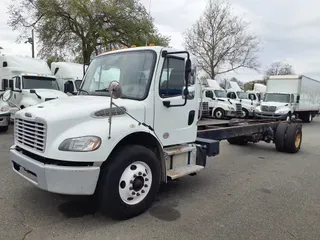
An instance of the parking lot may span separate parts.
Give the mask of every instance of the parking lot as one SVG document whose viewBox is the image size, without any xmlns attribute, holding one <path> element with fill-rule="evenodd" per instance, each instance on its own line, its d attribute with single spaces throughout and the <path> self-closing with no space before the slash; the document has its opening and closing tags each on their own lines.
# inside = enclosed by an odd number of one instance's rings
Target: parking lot
<svg viewBox="0 0 320 240">
<path fill-rule="evenodd" d="M 320 238 L 320 119 L 316 120 L 310 124 L 303 124 L 303 139 L 301 151 L 297 154 L 288 154 L 276 152 L 274 145 L 265 143 L 251 144 L 245 147 L 229 145 L 226 141 L 221 143 L 220 155 L 209 160 L 207 168 L 196 176 L 189 176 L 170 183 L 162 187 L 156 201 L 150 210 L 142 215 L 127 221 L 117 222 L 101 215 L 88 197 L 69 197 L 48 193 L 38 189 L 14 174 L 11 168 L 8 149 L 13 143 L 12 129 L 6 134 L 0 135 L 0 239 L 96 239 L 208 239 L 222 240 L 277 239 L 282 240 L 291 239 L 316 240 Z"/>
</svg>

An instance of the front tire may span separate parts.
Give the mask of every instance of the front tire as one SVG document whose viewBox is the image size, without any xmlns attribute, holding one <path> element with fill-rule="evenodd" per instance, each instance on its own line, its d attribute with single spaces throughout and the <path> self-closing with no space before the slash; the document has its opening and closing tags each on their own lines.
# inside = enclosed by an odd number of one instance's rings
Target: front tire
<svg viewBox="0 0 320 240">
<path fill-rule="evenodd" d="M 225 115 L 225 111 L 223 109 L 219 108 L 215 110 L 214 113 L 214 117 L 217 119 L 224 119 Z"/>
<path fill-rule="evenodd" d="M 249 118 L 249 111 L 246 109 L 244 108 L 242 109 L 244 113 L 244 117 L 245 119 Z"/>
<path fill-rule="evenodd" d="M 160 187 L 160 176 L 161 172 L 160 163 L 155 154 L 148 148 L 138 145 L 128 145 L 118 150 L 118 153 L 103 168 L 100 174 L 101 176 L 99 182 L 99 203 L 101 210 L 104 214 L 108 215 L 114 219 L 121 220 L 132 218 L 146 211 L 151 205 Z"/>
</svg>

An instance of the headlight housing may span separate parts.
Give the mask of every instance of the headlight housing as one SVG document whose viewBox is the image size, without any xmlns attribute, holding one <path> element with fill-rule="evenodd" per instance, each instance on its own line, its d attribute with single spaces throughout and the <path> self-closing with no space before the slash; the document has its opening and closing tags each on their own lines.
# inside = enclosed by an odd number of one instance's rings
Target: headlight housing
<svg viewBox="0 0 320 240">
<path fill-rule="evenodd" d="M 61 151 L 84 152 L 88 152 L 97 150 L 100 146 L 101 144 L 101 140 L 99 137 L 95 136 L 83 136 L 81 137 L 70 138 L 63 141 L 60 145 L 58 149 Z"/>
<path fill-rule="evenodd" d="M 228 109 L 234 111 L 235 111 L 235 108 L 233 107 L 228 106 Z"/>
<path fill-rule="evenodd" d="M 10 109 L 10 107 L 8 106 L 3 106 L 0 108 L 0 112 L 8 112 Z"/>
</svg>

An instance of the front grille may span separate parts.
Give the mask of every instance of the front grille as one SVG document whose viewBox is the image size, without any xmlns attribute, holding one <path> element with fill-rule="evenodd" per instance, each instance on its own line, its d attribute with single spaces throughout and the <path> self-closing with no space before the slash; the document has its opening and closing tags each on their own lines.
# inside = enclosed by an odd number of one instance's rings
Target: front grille
<svg viewBox="0 0 320 240">
<path fill-rule="evenodd" d="M 261 106 L 261 111 L 266 112 L 275 112 L 277 107 L 275 106 Z"/>
<path fill-rule="evenodd" d="M 236 103 L 236 112 L 238 113 L 242 113 L 242 104 L 240 103 Z"/>
<path fill-rule="evenodd" d="M 209 106 L 208 102 L 202 102 L 202 114 L 203 116 L 207 116 L 210 115 L 209 112 Z"/>
<path fill-rule="evenodd" d="M 19 118 L 15 118 L 15 138 L 16 142 L 20 144 L 29 148 L 37 150 L 37 151 L 44 152 L 45 148 L 46 140 L 46 127 L 44 123 L 21 119 Z"/>
</svg>

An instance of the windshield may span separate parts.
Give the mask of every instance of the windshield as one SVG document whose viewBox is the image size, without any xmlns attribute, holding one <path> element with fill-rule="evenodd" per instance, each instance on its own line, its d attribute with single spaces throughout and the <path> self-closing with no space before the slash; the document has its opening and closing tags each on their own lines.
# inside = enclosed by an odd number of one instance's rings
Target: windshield
<svg viewBox="0 0 320 240">
<path fill-rule="evenodd" d="M 51 78 L 34 76 L 24 76 L 22 77 L 23 81 L 23 88 L 26 89 L 49 89 L 60 90 L 56 80 L 55 78 Z"/>
<path fill-rule="evenodd" d="M 290 94 L 282 94 L 270 93 L 266 93 L 264 98 L 264 102 L 278 102 L 289 103 L 290 101 Z"/>
<path fill-rule="evenodd" d="M 122 90 L 122 98 L 136 99 L 140 100 L 144 99 L 147 95 L 154 68 L 156 57 L 154 51 L 144 50 L 142 51 L 135 51 L 115 53 L 101 56 L 94 59 L 90 65 L 87 71 L 82 88 L 84 90 L 78 94 L 84 94 L 109 96 L 109 92 L 106 90 L 112 81 L 117 81 L 120 83 Z"/>
<path fill-rule="evenodd" d="M 237 94 L 239 99 L 248 99 L 248 94 L 246 92 L 242 92 L 238 91 Z"/>
<path fill-rule="evenodd" d="M 214 92 L 217 98 L 227 98 L 227 94 L 226 91 L 222 90 L 214 90 Z"/>
</svg>

